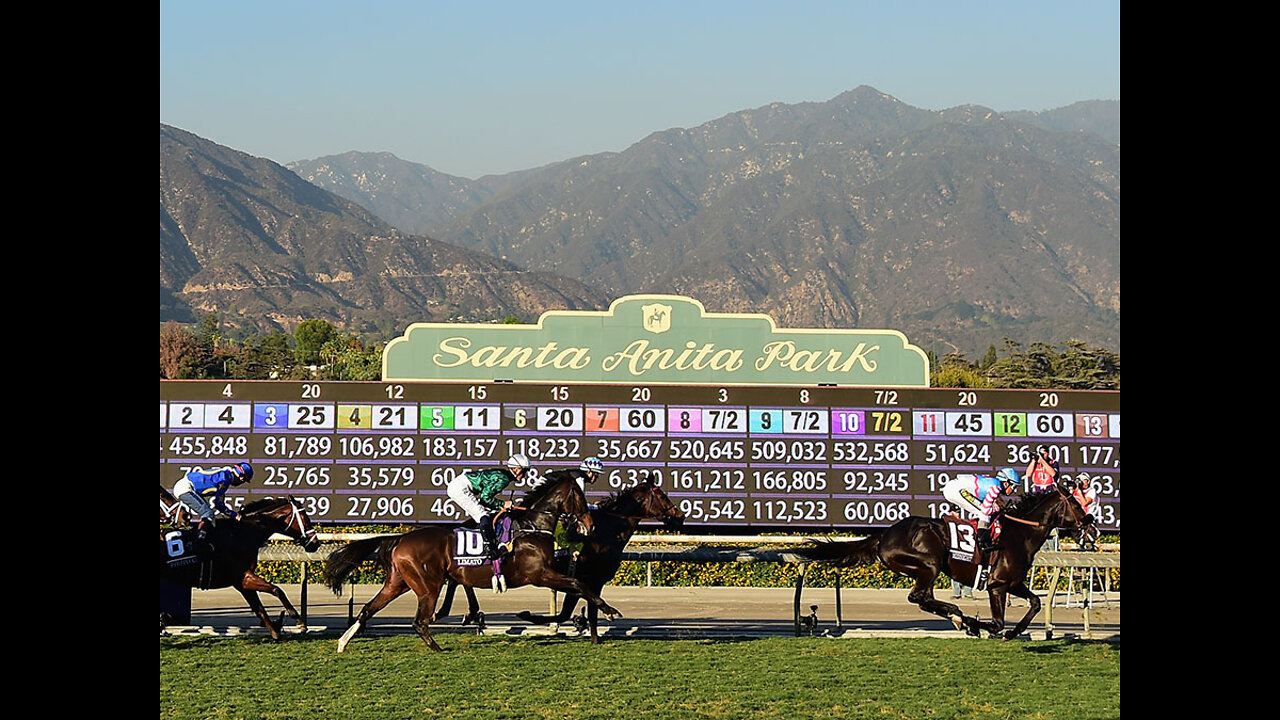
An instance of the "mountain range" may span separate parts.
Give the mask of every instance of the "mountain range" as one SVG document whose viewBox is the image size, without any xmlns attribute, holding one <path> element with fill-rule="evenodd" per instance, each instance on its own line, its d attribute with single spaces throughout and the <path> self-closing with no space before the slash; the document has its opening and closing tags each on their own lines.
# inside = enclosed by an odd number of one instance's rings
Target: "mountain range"
<svg viewBox="0 0 1280 720">
<path fill-rule="evenodd" d="M 714 312 L 767 312 L 782 326 L 894 328 L 925 349 L 978 355 L 1007 337 L 1022 343 L 1079 340 L 1118 352 L 1120 321 L 1119 101 L 1087 101 L 1049 112 L 999 112 L 973 105 L 938 111 L 918 109 L 864 85 L 825 102 L 769 105 L 733 113 L 694 128 L 657 131 L 621 152 L 589 155 L 504 175 L 468 179 L 444 174 L 384 152 L 351 152 L 279 166 L 161 124 L 161 319 L 189 320 L 209 311 L 254 329 L 287 328 L 304 318 L 323 318 L 356 333 L 388 339 L 413 321 L 536 319 L 547 309 L 599 309 L 619 295 L 648 292 L 689 295 Z"/>
</svg>

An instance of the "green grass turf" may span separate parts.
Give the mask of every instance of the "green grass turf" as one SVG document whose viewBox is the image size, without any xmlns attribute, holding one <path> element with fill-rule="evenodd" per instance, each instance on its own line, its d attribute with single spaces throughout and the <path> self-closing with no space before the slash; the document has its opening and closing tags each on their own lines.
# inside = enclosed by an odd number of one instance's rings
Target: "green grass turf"
<svg viewBox="0 0 1280 720">
<path fill-rule="evenodd" d="M 342 655 L 336 654 L 337 637 L 287 637 L 279 643 L 258 637 L 177 636 L 160 638 L 160 718 L 372 719 L 405 718 L 496 719 L 529 718 L 618 719 L 663 718 L 847 718 L 908 719 L 946 718 L 1107 719 L 1120 717 L 1120 643 L 1072 639 L 1004 642 L 987 639 L 871 639 L 781 638 L 713 640 L 608 639 L 599 647 L 580 637 L 553 636 L 516 638 L 436 633 L 445 653 L 432 653 L 416 635 L 356 637 Z"/>
</svg>

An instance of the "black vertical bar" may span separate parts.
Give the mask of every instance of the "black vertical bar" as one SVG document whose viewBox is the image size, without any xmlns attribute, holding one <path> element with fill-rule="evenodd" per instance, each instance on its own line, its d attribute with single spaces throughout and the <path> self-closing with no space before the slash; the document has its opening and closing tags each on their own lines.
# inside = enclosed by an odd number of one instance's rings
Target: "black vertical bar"
<svg viewBox="0 0 1280 720">
<path fill-rule="evenodd" d="M 307 583 L 308 565 L 305 558 L 301 565 L 300 611 L 301 619 L 303 625 L 307 625 L 308 609 L 308 592 Z"/>
<path fill-rule="evenodd" d="M 801 597 L 801 593 L 803 586 L 806 567 L 806 563 L 800 563 L 796 581 L 796 588 L 794 600 L 794 632 L 797 637 L 801 635 L 801 621 L 800 617 Z"/>
<path fill-rule="evenodd" d="M 835 575 L 835 592 L 836 614 L 836 624 L 837 628 L 842 628 L 842 613 L 841 590 L 841 583 L 840 574 L 838 571 Z"/>
</svg>

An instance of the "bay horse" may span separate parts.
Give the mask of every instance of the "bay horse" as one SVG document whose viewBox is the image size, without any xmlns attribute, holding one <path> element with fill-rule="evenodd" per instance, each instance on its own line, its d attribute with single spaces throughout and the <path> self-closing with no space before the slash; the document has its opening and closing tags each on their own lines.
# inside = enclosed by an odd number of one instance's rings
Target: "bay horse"
<svg viewBox="0 0 1280 720">
<path fill-rule="evenodd" d="M 273 625 L 257 593 L 266 592 L 277 598 L 302 632 L 308 628 L 281 588 L 255 574 L 259 551 L 273 534 L 285 535 L 311 553 L 320 547 L 315 528 L 298 501 L 289 497 L 261 499 L 245 505 L 236 520 L 221 518 L 208 532 L 208 542 L 213 546 L 210 552 L 198 554 L 192 551 L 195 529 L 170 531 L 161 538 L 161 580 L 180 586 L 204 589 L 233 587 L 238 590 L 275 641 L 280 639 L 279 627 L 284 614 Z"/>
<path fill-rule="evenodd" d="M 1078 530 L 1091 521 L 1066 486 L 1058 486 L 1053 490 L 1025 496 L 1001 511 L 1000 550 L 991 551 L 991 565 L 986 583 L 992 616 L 989 622 L 965 615 L 957 605 L 934 598 L 934 582 L 939 575 L 945 574 L 966 585 L 974 585 L 979 565 L 951 557 L 950 531 L 946 520 L 911 516 L 857 541 L 829 541 L 797 550 L 796 554 L 809 560 L 847 566 L 880 562 L 894 572 L 913 578 L 915 583 L 907 598 L 924 611 L 944 617 L 971 636 L 979 636 L 984 630 L 993 638 L 1004 630 L 1007 599 L 1009 594 L 1028 600 L 1029 609 L 1016 626 L 1003 633 L 1006 640 L 1019 637 L 1041 608 L 1040 598 L 1027 586 L 1027 577 L 1036 553 L 1054 528 Z"/>
<path fill-rule="evenodd" d="M 590 511 L 595 527 L 593 534 L 585 540 L 575 567 L 575 577 L 597 594 L 614 578 L 621 564 L 623 551 L 642 520 L 661 520 L 666 528 L 673 529 L 681 527 L 685 517 L 665 492 L 646 476 L 638 485 L 611 494 Z M 516 616 L 529 623 L 543 625 L 568 622 L 581 597 L 577 593 L 567 593 L 557 616 L 534 615 L 524 610 Z M 462 623 L 479 622 L 482 617 L 474 591 L 464 586 L 470 611 Z M 588 625 L 592 642 L 598 645 L 598 608 L 594 605 L 587 605 Z M 456 584 L 451 582 L 438 615 L 448 615 Z M 570 559 L 567 555 L 555 559 L 555 569 L 567 573 Z"/>
<path fill-rule="evenodd" d="M 325 565 L 325 584 L 337 595 L 341 594 L 343 581 L 367 558 L 373 556 L 387 574 L 384 585 L 376 596 L 364 605 L 355 621 L 339 641 L 338 652 L 342 652 L 353 636 L 363 628 L 372 617 L 394 599 L 412 589 L 419 601 L 412 627 L 433 651 L 441 651 L 428 628 L 436 618 L 435 609 L 441 588 L 448 577 L 467 587 L 490 586 L 494 578 L 492 563 L 460 567 L 454 560 L 454 527 L 423 527 L 400 535 L 353 541 L 330 555 Z M 611 618 L 620 614 L 580 581 L 566 576 L 553 567 L 553 532 L 557 518 L 566 514 L 574 519 L 581 534 L 590 535 L 592 524 L 584 494 L 572 475 L 547 473 L 547 481 L 527 492 L 512 514 L 514 533 L 511 552 L 503 560 L 503 572 L 507 587 L 534 585 L 580 595 Z"/>
</svg>

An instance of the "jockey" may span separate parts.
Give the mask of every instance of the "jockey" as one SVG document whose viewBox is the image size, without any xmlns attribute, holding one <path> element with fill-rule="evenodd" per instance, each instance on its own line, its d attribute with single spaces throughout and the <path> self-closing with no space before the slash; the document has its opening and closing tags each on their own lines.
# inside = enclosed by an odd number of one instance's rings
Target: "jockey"
<svg viewBox="0 0 1280 720">
<path fill-rule="evenodd" d="M 505 467 L 471 470 L 458 474 L 447 486 L 447 496 L 471 518 L 477 522 L 483 538 L 486 552 L 492 560 L 501 557 L 492 517 L 498 511 L 512 507 L 511 500 L 501 501 L 497 498 L 508 485 L 519 480 L 528 472 L 530 465 L 528 458 L 523 454 L 517 453 L 510 456 Z"/>
<path fill-rule="evenodd" d="M 1007 467 L 1002 469 L 994 476 L 961 474 L 946 484 L 943 489 L 943 495 L 948 501 L 971 512 L 978 520 L 978 544 L 981 551 L 986 552 L 997 548 L 991 541 L 991 518 L 999 509 L 1003 497 L 1011 493 L 1020 484 L 1021 480 L 1016 470 Z"/>
<path fill-rule="evenodd" d="M 580 488 L 586 493 L 585 484 L 593 484 L 599 479 L 604 467 L 601 461 L 595 455 L 584 459 L 576 471 L 570 471 L 574 474 Z"/>
<path fill-rule="evenodd" d="M 1045 492 L 1054 488 L 1059 478 L 1060 470 L 1058 462 L 1050 458 L 1049 449 L 1046 445 L 1040 444 L 1036 448 L 1034 456 L 1026 469 L 1025 474 L 1032 482 L 1031 491 L 1036 493 Z"/>
<path fill-rule="evenodd" d="M 570 468 L 560 471 L 573 477 L 585 495 L 586 489 L 586 484 L 595 484 L 603 470 L 603 463 L 596 457 L 592 456 L 585 458 L 577 468 Z M 531 485 L 530 490 L 537 488 L 547 482 L 547 474 L 543 474 Z"/>
<path fill-rule="evenodd" d="M 249 482 L 253 476 L 253 469 L 247 461 L 233 465 L 210 470 L 196 469 L 187 473 L 175 483 L 172 493 L 200 518 L 198 526 L 198 541 L 207 542 L 207 530 L 216 524 L 215 509 L 234 520 L 238 514 L 225 503 L 225 495 L 229 487 L 242 485 Z M 212 505 L 204 499 L 211 496 Z"/>
<path fill-rule="evenodd" d="M 573 479 L 577 480 L 577 487 L 582 490 L 582 495 L 586 495 L 586 487 L 589 484 L 595 484 L 595 480 L 600 479 L 600 475 L 604 470 L 604 462 L 600 462 L 599 457 L 592 456 L 585 460 L 582 460 L 582 464 L 574 468 L 568 469 L 568 474 L 573 475 Z"/>
<path fill-rule="evenodd" d="M 554 546 L 557 551 L 567 549 L 571 558 L 569 574 L 572 578 L 575 574 L 576 561 L 580 555 L 585 542 L 581 537 L 571 535 L 570 530 L 563 518 L 559 518 L 554 531 Z M 585 496 L 585 484 L 595 484 L 603 470 L 603 463 L 596 457 L 592 456 L 584 459 L 578 468 L 573 468 L 566 471 L 574 478 Z M 588 503 L 588 509 L 596 509 L 597 505 Z"/>
</svg>

